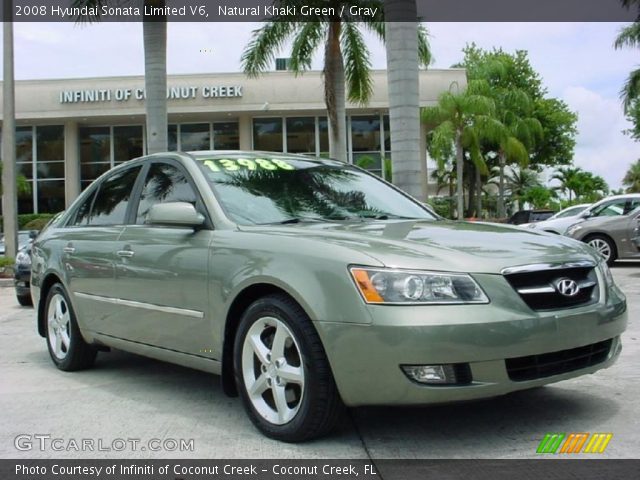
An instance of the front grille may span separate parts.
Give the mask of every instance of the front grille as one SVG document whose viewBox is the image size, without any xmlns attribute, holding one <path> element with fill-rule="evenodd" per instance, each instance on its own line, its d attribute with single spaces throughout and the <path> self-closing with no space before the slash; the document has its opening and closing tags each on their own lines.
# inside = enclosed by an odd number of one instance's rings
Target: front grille
<svg viewBox="0 0 640 480">
<path fill-rule="evenodd" d="M 513 358 L 505 360 L 508 375 L 511 380 L 515 382 L 533 380 L 569 372 L 593 366 L 603 362 L 608 358 L 612 343 L 612 339 L 581 347 L 549 353 Z"/>
<path fill-rule="evenodd" d="M 507 280 L 530 308 L 537 311 L 563 309 L 587 305 L 598 301 L 599 296 L 598 281 L 594 265 L 590 264 L 581 263 L 562 267 L 548 266 L 537 269 L 517 268 L 505 270 L 504 275 Z M 564 279 L 573 280 L 579 287 L 578 293 L 572 296 L 562 295 L 559 291 L 558 282 Z"/>
</svg>

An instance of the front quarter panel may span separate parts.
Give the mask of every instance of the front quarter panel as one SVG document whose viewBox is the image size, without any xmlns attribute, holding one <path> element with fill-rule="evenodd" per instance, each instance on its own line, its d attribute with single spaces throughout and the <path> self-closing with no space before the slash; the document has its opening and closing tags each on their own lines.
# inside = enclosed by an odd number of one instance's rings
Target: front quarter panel
<svg viewBox="0 0 640 480">
<path fill-rule="evenodd" d="M 211 261 L 211 304 L 214 311 L 212 317 L 226 319 L 235 298 L 242 292 L 253 285 L 262 284 L 272 285 L 288 293 L 299 303 L 313 321 L 325 321 L 366 324 L 371 323 L 371 318 L 348 272 L 349 264 L 364 264 L 374 266 L 382 266 L 379 262 L 364 254 L 342 247 L 322 245 L 318 242 L 298 237 L 236 231 L 217 231 L 213 239 Z M 222 338 L 223 331 L 218 331 L 218 338 Z"/>
</svg>

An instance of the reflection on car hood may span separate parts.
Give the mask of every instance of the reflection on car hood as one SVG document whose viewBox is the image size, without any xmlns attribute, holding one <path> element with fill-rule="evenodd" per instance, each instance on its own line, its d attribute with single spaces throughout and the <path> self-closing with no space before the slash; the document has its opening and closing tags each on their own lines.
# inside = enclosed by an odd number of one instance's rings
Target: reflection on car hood
<svg viewBox="0 0 640 480">
<path fill-rule="evenodd" d="M 240 228 L 248 232 L 253 231 L 273 235 L 294 236 L 299 239 L 315 240 L 322 243 L 355 249 L 377 259 L 387 266 L 402 268 L 411 268 L 489 273 L 499 273 L 504 267 L 537 263 L 548 263 L 578 260 L 593 260 L 594 256 L 585 245 L 568 238 L 498 224 L 443 221 L 376 221 L 333 223 L 310 223 L 281 226 L 277 225 Z"/>
</svg>

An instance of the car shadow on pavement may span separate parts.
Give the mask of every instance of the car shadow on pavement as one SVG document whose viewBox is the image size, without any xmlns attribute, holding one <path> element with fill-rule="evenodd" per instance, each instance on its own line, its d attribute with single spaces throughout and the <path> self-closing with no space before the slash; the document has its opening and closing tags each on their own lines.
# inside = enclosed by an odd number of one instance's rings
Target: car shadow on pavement
<svg viewBox="0 0 640 480">
<path fill-rule="evenodd" d="M 393 451 L 392 445 L 402 443 L 405 458 L 453 458 L 457 457 L 472 458 L 509 456 L 510 449 L 517 456 L 535 453 L 535 448 L 523 450 L 518 444 L 529 444 L 537 442 L 548 432 L 588 431 L 595 428 L 606 428 L 607 420 L 615 416 L 620 407 L 606 392 L 587 392 L 565 387 L 560 384 L 522 391 L 490 399 L 424 407 L 389 408 L 365 407 L 354 409 L 353 414 L 363 437 L 372 443 L 370 447 L 376 456 L 386 456 L 376 451 L 376 441 L 393 457 L 401 453 Z M 466 444 L 474 448 L 461 452 L 460 447 Z M 408 435 L 412 442 L 405 442 Z"/>
</svg>

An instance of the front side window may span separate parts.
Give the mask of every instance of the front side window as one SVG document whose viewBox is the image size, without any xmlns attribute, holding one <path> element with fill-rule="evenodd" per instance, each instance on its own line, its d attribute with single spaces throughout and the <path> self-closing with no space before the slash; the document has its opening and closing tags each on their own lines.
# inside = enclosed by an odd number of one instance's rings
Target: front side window
<svg viewBox="0 0 640 480">
<path fill-rule="evenodd" d="M 93 203 L 87 224 L 93 226 L 121 225 L 125 223 L 125 216 L 128 204 L 133 188 L 141 167 L 137 166 L 116 172 L 108 177 L 100 186 L 95 199 Z"/>
<path fill-rule="evenodd" d="M 195 206 L 197 199 L 196 193 L 189 181 L 184 172 L 171 164 L 159 163 L 154 163 L 149 170 L 141 195 L 136 218 L 136 224 L 144 224 L 147 215 L 152 206 L 159 203 L 178 202 L 188 202 Z"/>
<path fill-rule="evenodd" d="M 228 215 L 239 224 L 248 225 L 305 221 L 322 221 L 407 218 L 435 220 L 434 216 L 421 206 L 366 172 L 340 162 L 322 162 L 283 156 L 261 156 L 248 154 L 219 158 L 203 155 L 195 157 L 205 172 L 211 186 Z"/>
<path fill-rule="evenodd" d="M 623 215 L 625 210 L 626 199 L 619 199 L 614 201 L 606 203 L 597 207 L 593 211 L 593 216 L 616 216 Z"/>
</svg>

